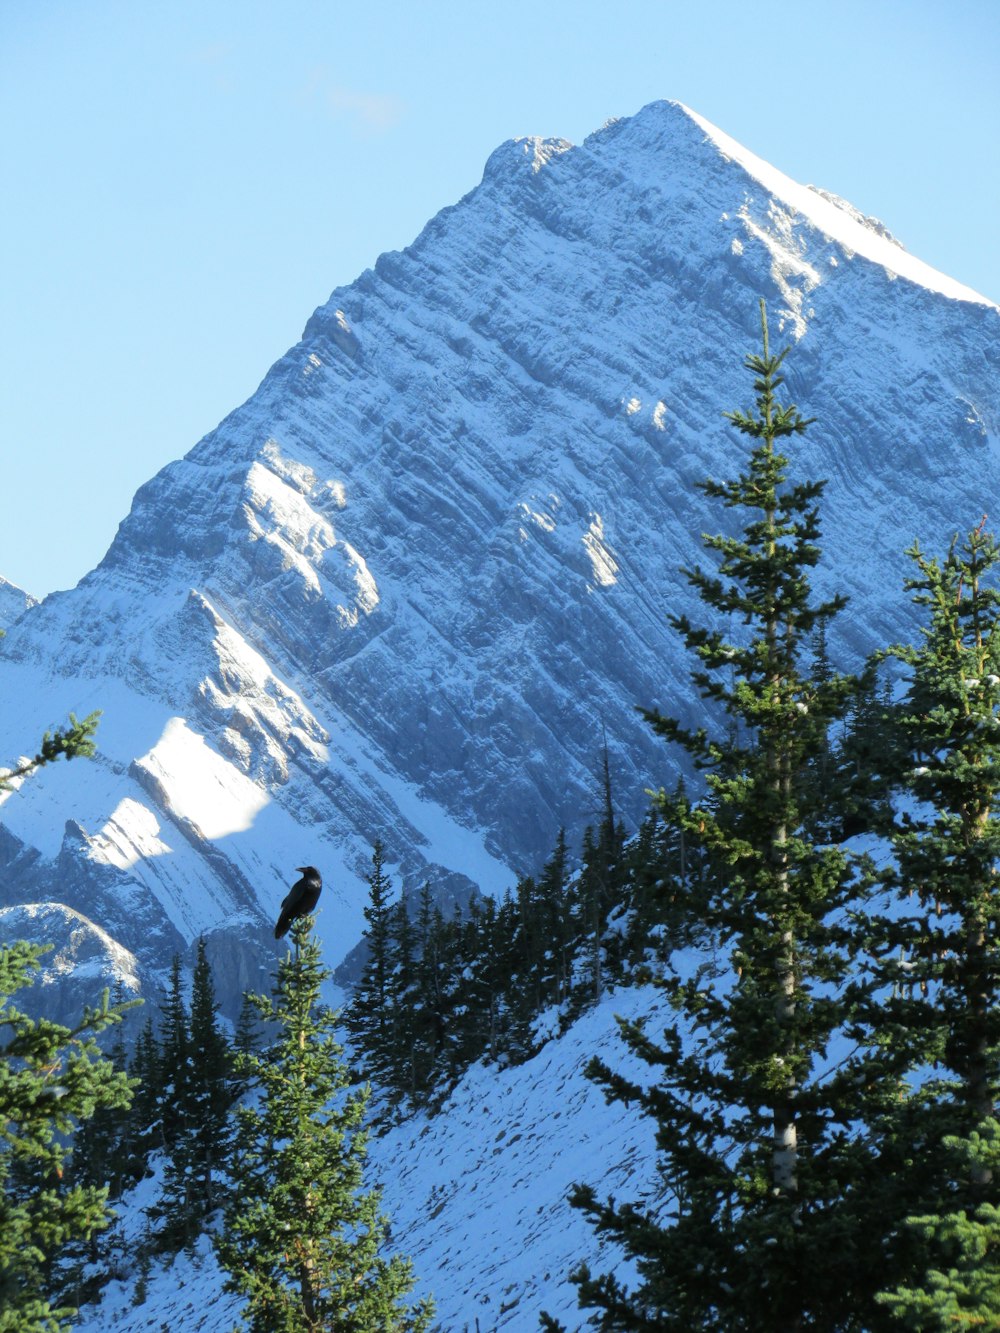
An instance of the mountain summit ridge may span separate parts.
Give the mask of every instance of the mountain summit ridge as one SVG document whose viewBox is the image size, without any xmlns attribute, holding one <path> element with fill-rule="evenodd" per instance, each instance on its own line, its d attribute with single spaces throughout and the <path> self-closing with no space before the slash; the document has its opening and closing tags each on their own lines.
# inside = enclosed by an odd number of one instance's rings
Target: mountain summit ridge
<svg viewBox="0 0 1000 1333">
<path fill-rule="evenodd" d="M 47 769 L 3 800 L 0 850 L 5 872 L 2 905 L 60 902 L 104 928 L 154 982 L 205 933 L 229 1013 L 272 959 L 271 923 L 297 864 L 321 867 L 328 960 L 336 964 L 360 937 L 370 843 L 381 837 L 395 880 L 412 890 L 430 877 L 444 901 L 462 901 L 475 885 L 496 893 L 542 864 L 563 824 L 573 839 L 594 816 L 604 735 L 621 815 L 636 822 L 650 786 L 671 785 L 679 769 L 637 716 L 636 704 L 701 718 L 669 619 L 693 598 L 679 570 L 699 560 L 699 534 L 724 522 L 696 483 L 733 467 L 742 445 L 720 416 L 746 399 L 742 358 L 757 346 L 757 298 L 767 298 L 774 338 L 795 344 L 787 365 L 789 392 L 815 418 L 795 471 L 828 478 L 820 584 L 848 591 L 853 607 L 833 650 L 855 658 L 907 631 L 903 550 L 915 537 L 938 544 L 982 513 L 983 479 L 996 473 L 1000 423 L 1000 308 L 909 276 L 927 269 L 843 208 L 783 176 L 678 103 L 657 103 L 570 146 L 561 140 L 511 140 L 490 157 L 481 184 L 312 313 L 301 340 L 273 365 L 254 395 L 140 489 L 105 558 L 79 585 L 21 614 L 2 645 L 0 680 L 23 707 L 0 720 L 4 754 L 12 757 L 68 711 L 104 710 L 97 761 Z"/>
</svg>

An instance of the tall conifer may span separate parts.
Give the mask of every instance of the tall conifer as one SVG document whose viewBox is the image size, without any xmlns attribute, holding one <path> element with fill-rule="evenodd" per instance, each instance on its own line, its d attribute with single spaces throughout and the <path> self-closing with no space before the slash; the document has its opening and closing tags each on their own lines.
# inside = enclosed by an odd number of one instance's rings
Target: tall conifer
<svg viewBox="0 0 1000 1333">
<path fill-rule="evenodd" d="M 626 1044 L 657 1071 L 652 1087 L 639 1087 L 596 1060 L 590 1069 L 609 1097 L 636 1101 L 656 1120 L 664 1192 L 652 1204 L 601 1203 L 590 1187 L 577 1188 L 573 1201 L 636 1262 L 641 1283 L 631 1292 L 614 1276 L 578 1272 L 582 1305 L 597 1307 L 599 1328 L 637 1333 L 643 1330 L 787 1330 L 856 1327 L 877 1286 L 869 1239 L 855 1223 L 865 1199 L 869 1152 L 852 1133 L 852 1125 L 886 1077 L 865 1053 L 834 1046 L 853 1018 L 851 992 L 844 990 L 858 943 L 846 912 L 858 890 L 857 867 L 838 845 L 814 841 L 816 786 L 801 780 L 827 744 L 829 727 L 846 709 L 851 684 L 817 660 L 810 645 L 843 605 L 843 598 L 816 599 L 809 578 L 818 558 L 820 482 L 791 483 L 780 441 L 801 435 L 810 423 L 778 399 L 784 353 L 772 355 L 762 301 L 763 354 L 746 357 L 756 396 L 755 409 L 725 414 L 751 447 L 742 471 L 733 481 L 704 483 L 704 492 L 741 518 L 739 533 L 703 537 L 718 567 L 686 571 L 712 618 L 703 627 L 680 615 L 672 620 L 698 665 L 691 675 L 703 698 L 722 715 L 717 737 L 656 713 L 646 714 L 657 733 L 687 750 L 706 777 L 707 793 L 681 810 L 687 836 L 703 850 L 701 874 L 686 881 L 680 910 L 715 943 L 700 969 L 669 975 L 664 983 L 679 1018 L 658 1043 L 640 1024 L 622 1024 Z"/>
<path fill-rule="evenodd" d="M 345 1012 L 345 1025 L 354 1043 L 359 1066 L 365 1077 L 373 1081 L 378 1089 L 387 1091 L 393 1086 L 394 1054 L 394 1025 L 391 962 L 393 909 L 391 900 L 392 884 L 384 866 L 384 847 L 377 839 L 373 848 L 369 877 L 369 903 L 363 910 L 367 925 L 364 938 L 368 953 L 350 1005 Z"/>
<path fill-rule="evenodd" d="M 45 1019 L 32 1020 L 11 1002 L 18 991 L 30 984 L 44 948 L 21 942 L 0 946 L 0 1124 L 0 1329 L 14 1333 L 56 1333 L 76 1311 L 51 1305 L 48 1282 L 52 1261 L 68 1242 L 89 1236 L 108 1225 L 107 1187 L 63 1181 L 76 1125 L 91 1118 L 99 1108 L 127 1107 L 132 1094 L 126 1074 L 115 1070 L 98 1048 L 94 1035 L 118 1020 L 124 1007 L 111 1008 L 106 990 L 99 1008 L 86 1010 L 80 1023 L 72 1030 Z"/>
<path fill-rule="evenodd" d="M 414 1281 L 408 1260 L 384 1256 L 388 1222 L 381 1212 L 378 1190 L 363 1189 L 367 1089 L 348 1090 L 355 1080 L 333 1035 L 338 1017 L 320 1002 L 321 985 L 329 973 L 322 967 L 311 916 L 295 921 L 291 933 L 294 947 L 280 964 L 272 997 L 253 997 L 262 1019 L 276 1035 L 266 1052 L 240 1057 L 260 1096 L 237 1110 L 238 1134 L 230 1164 L 234 1192 L 217 1245 L 218 1257 L 229 1275 L 226 1286 L 246 1298 L 244 1321 L 253 1333 L 417 1333 L 429 1325 L 429 1308 L 408 1309 L 404 1300 Z"/>
<path fill-rule="evenodd" d="M 906 1130 L 920 1164 L 921 1198 L 909 1231 L 914 1247 L 909 1280 L 898 1284 L 894 1308 L 912 1321 L 920 1309 L 930 1311 L 928 1322 L 910 1327 L 946 1327 L 932 1319 L 933 1311 L 951 1311 L 968 1323 L 978 1298 L 992 1282 L 994 1315 L 1000 1306 L 1000 1182 L 995 1108 L 1000 1102 L 1000 648 L 1000 548 L 983 521 L 961 544 L 956 537 L 943 561 L 927 557 L 916 543 L 909 552 L 917 571 L 907 585 L 927 618 L 919 643 L 891 650 L 907 671 L 906 692 L 896 712 L 899 807 L 892 835 L 895 862 L 884 881 L 900 895 L 901 911 L 883 934 L 884 968 L 896 985 L 887 1008 L 896 1032 L 928 1070 L 906 1105 Z M 979 1279 L 965 1289 L 941 1276 L 962 1265 L 978 1267 Z"/>
</svg>

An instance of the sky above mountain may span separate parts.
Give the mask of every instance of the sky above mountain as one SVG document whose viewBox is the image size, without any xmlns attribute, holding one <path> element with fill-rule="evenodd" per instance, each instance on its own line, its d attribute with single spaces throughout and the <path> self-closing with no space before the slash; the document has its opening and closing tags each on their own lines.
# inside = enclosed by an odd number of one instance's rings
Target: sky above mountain
<svg viewBox="0 0 1000 1333">
<path fill-rule="evenodd" d="M 37 595 L 71 585 L 101 558 L 138 485 L 188 448 L 253 391 L 270 364 L 298 339 L 309 312 L 388 250 L 408 245 L 431 216 L 477 185 L 489 153 L 508 137 L 535 133 L 580 141 L 610 117 L 631 115 L 657 97 L 678 98 L 794 179 L 817 184 L 881 219 L 914 255 L 996 301 L 1000 296 L 994 221 L 1000 207 L 1000 89 L 994 74 L 1000 50 L 1000 7 L 991 0 L 964 0 L 946 10 L 932 0 L 845 0 L 835 8 L 804 5 L 781 27 L 736 0 L 708 0 L 696 6 L 659 0 L 471 6 L 439 0 L 416 6 L 373 0 L 364 7 L 305 0 L 294 7 L 212 0 L 163 7 L 49 0 L 0 9 L 0 112 L 7 127 L 0 153 L 7 207 L 0 216 L 6 315 L 0 327 L 6 501 L 0 573 Z"/>
</svg>

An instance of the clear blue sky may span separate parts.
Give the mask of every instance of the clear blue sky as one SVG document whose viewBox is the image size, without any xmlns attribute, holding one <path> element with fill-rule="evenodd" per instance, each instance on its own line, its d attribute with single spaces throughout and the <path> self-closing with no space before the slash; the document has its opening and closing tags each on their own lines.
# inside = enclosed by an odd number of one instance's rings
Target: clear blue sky
<svg viewBox="0 0 1000 1333">
<path fill-rule="evenodd" d="M 139 484 L 191 446 L 252 391 L 334 287 L 351 281 L 383 251 L 408 245 L 428 219 L 478 183 L 487 156 L 504 139 L 529 133 L 580 140 L 611 116 L 629 115 L 654 98 L 677 97 L 790 176 L 834 191 L 883 220 L 912 253 L 995 300 L 1000 300 L 1000 0 L 809 0 L 782 8 L 721 0 L 300 0 L 170 0 L 0 0 L 0 252 L 3 256 L 0 383 L 4 465 L 0 573 L 37 595 L 73 584 L 102 557 Z"/>
</svg>

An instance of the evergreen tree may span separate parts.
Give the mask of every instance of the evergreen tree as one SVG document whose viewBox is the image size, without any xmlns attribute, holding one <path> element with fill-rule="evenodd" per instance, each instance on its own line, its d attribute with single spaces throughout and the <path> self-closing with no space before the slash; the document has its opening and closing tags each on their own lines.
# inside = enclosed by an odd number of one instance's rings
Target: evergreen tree
<svg viewBox="0 0 1000 1333">
<path fill-rule="evenodd" d="M 263 1021 L 278 1032 L 266 1053 L 241 1057 L 245 1070 L 251 1074 L 259 1098 L 237 1109 L 238 1130 L 230 1165 L 234 1199 L 225 1212 L 225 1229 L 215 1242 L 219 1259 L 229 1276 L 225 1287 L 246 1297 L 244 1320 L 253 1333 L 319 1333 L 334 1328 L 343 1333 L 407 1333 L 428 1327 L 430 1307 L 408 1309 L 403 1302 L 414 1281 L 409 1263 L 400 1257 L 383 1258 L 387 1227 L 376 1190 L 363 1191 L 366 1089 L 348 1091 L 354 1079 L 333 1036 L 337 1017 L 320 1003 L 321 984 L 329 974 L 322 966 L 310 916 L 296 921 L 291 931 L 295 947 L 280 964 L 272 997 L 253 997 Z"/>
<path fill-rule="evenodd" d="M 122 1147 L 128 1134 L 131 1112 L 135 1097 L 135 1084 L 132 1080 L 132 1104 L 106 1105 L 97 1108 L 93 1116 L 81 1123 L 74 1137 L 72 1156 L 68 1176 L 75 1182 L 97 1185 L 107 1184 L 110 1200 L 117 1200 L 131 1181 Z M 128 1068 L 128 1056 L 122 1024 L 115 1024 L 114 1040 L 107 1050 L 107 1057 L 113 1070 L 124 1073 Z M 122 1013 L 128 1005 L 124 987 L 119 981 L 111 992 L 112 1008 Z"/>
<path fill-rule="evenodd" d="M 644 821 L 635 840 L 626 848 L 627 918 L 621 968 L 623 974 L 642 982 L 659 975 L 674 948 L 695 946 L 705 941 L 705 924 L 692 918 L 686 904 L 698 900 L 707 871 L 705 846 L 690 833 L 691 805 L 684 782 L 680 780 L 672 793 L 660 791 L 656 803 Z"/>
<path fill-rule="evenodd" d="M 183 1051 L 183 1074 L 176 1082 L 174 1116 L 164 1106 L 164 1114 L 170 1124 L 163 1180 L 156 1214 L 161 1218 L 160 1241 L 175 1250 L 192 1244 L 203 1231 L 206 1220 L 218 1204 L 217 1173 L 225 1156 L 229 1136 L 228 1115 L 235 1091 L 231 1081 L 232 1053 L 219 1025 L 213 982 L 203 937 L 199 939 L 193 976 L 190 1009 L 183 1034 L 174 1031 L 174 1023 L 185 1018 L 184 1006 L 176 995 L 173 976 L 164 1049 L 180 1046 Z"/>
<path fill-rule="evenodd" d="M 129 1065 L 130 1079 L 135 1090 L 131 1111 L 127 1123 L 125 1136 L 121 1149 L 124 1169 L 131 1180 L 137 1182 L 145 1177 L 148 1171 L 150 1156 L 161 1146 L 162 1078 L 162 1065 L 152 1017 L 148 1016 L 137 1038 Z"/>
<path fill-rule="evenodd" d="M 367 925 L 364 938 L 368 955 L 345 1016 L 345 1026 L 351 1037 L 362 1072 L 381 1090 L 389 1091 L 393 1086 L 393 1031 L 394 1025 L 390 951 L 393 908 L 391 902 L 392 884 L 384 868 L 384 847 L 377 839 L 372 852 L 372 868 L 368 878 L 370 899 L 363 911 Z"/>
<path fill-rule="evenodd" d="M 192 984 L 189 1045 L 191 1074 L 189 1084 L 187 1115 L 191 1126 L 191 1193 L 194 1213 L 199 1225 L 217 1206 L 216 1172 L 224 1154 L 228 1136 L 228 1114 L 235 1095 L 232 1079 L 233 1054 L 228 1041 L 220 1026 L 212 974 L 203 937 L 199 938 Z"/>
<path fill-rule="evenodd" d="M 148 1037 L 142 1039 L 136 1055 L 152 1067 L 152 1085 L 141 1105 L 152 1104 L 157 1144 L 163 1151 L 162 1181 L 157 1199 L 148 1211 L 155 1226 L 155 1246 L 174 1252 L 191 1245 L 204 1230 L 206 1219 L 219 1205 L 218 1173 L 229 1142 L 229 1110 L 239 1091 L 233 1072 L 233 1053 L 219 1023 L 213 980 L 203 938 L 198 940 L 189 1007 L 184 1000 L 180 958 L 173 959 L 169 990 L 161 1011 L 162 1036 L 160 1045 L 149 1052 Z"/>
<path fill-rule="evenodd" d="M 87 1238 L 108 1224 L 107 1187 L 63 1182 L 76 1128 L 101 1108 L 127 1107 L 131 1094 L 126 1074 L 114 1070 L 97 1046 L 95 1035 L 120 1019 L 124 1006 L 110 1007 L 107 990 L 98 1009 L 87 1009 L 77 1027 L 71 1030 L 44 1019 L 31 1020 L 11 1003 L 12 997 L 29 983 L 44 949 L 22 942 L 0 946 L 0 1026 L 7 1038 L 0 1050 L 0 1332 L 8 1333 L 55 1333 L 76 1311 L 52 1306 L 45 1276 L 60 1249 L 75 1238 Z"/>
<path fill-rule="evenodd" d="M 561 1006 L 569 1000 L 572 984 L 575 941 L 572 914 L 572 900 L 569 889 L 569 861 L 565 829 L 560 828 L 552 855 L 544 866 L 538 884 L 538 898 L 542 937 L 545 942 L 545 963 L 541 987 L 541 1003 L 550 1003 Z"/>
<path fill-rule="evenodd" d="M 995 1130 L 990 1128 L 1000 1096 L 1000 757 L 1000 549 L 983 522 L 960 546 L 957 537 L 943 561 L 927 558 L 916 544 L 910 551 L 917 572 L 907 585 L 928 617 L 919 644 L 891 650 L 908 672 L 907 689 L 897 711 L 897 790 L 902 797 L 891 837 L 895 860 L 883 879 L 900 896 L 900 910 L 878 935 L 884 975 L 895 984 L 885 1010 L 899 1036 L 928 1073 L 905 1107 L 906 1132 L 921 1166 L 920 1224 L 911 1225 L 910 1274 L 902 1286 L 917 1299 L 923 1272 L 937 1269 L 941 1249 L 961 1243 L 964 1229 L 987 1236 L 991 1212 L 1000 1202 L 1000 1179 L 995 1172 Z M 981 1260 L 1000 1293 L 1000 1262 L 994 1234 Z M 937 1310 L 942 1289 L 937 1285 L 930 1308 Z M 990 1154 L 971 1150 L 973 1143 L 990 1146 Z"/>
<path fill-rule="evenodd" d="M 962 1208 L 908 1219 L 908 1227 L 917 1234 L 925 1267 L 918 1285 L 878 1295 L 878 1299 L 894 1316 L 894 1327 L 945 1332 L 960 1328 L 1000 1328 L 1000 1208 L 995 1201 L 982 1201 L 969 1212 Z M 944 1151 L 954 1159 L 953 1176 L 966 1179 L 1000 1173 L 1000 1123 L 989 1117 L 965 1139 L 948 1135 L 943 1142 Z"/>
<path fill-rule="evenodd" d="M 672 973 L 663 980 L 679 1019 L 660 1045 L 638 1024 L 621 1024 L 627 1046 L 659 1071 L 659 1082 L 643 1089 L 596 1060 L 589 1069 L 610 1098 L 636 1101 L 656 1120 L 665 1194 L 655 1206 L 599 1202 L 591 1188 L 578 1187 L 572 1200 L 637 1263 L 641 1285 L 630 1293 L 615 1276 L 578 1271 L 582 1305 L 598 1308 L 597 1327 L 608 1330 L 783 1330 L 862 1327 L 880 1281 L 871 1228 L 858 1226 L 858 1212 L 867 1207 L 871 1151 L 855 1132 L 855 1122 L 897 1093 L 900 1072 L 863 1047 L 830 1069 L 827 1052 L 854 1019 L 855 996 L 847 986 L 859 940 L 848 912 L 859 889 L 857 866 L 838 846 L 816 841 L 815 784 L 802 780 L 828 743 L 828 730 L 847 708 L 851 684 L 815 662 L 814 634 L 842 608 L 843 599 L 815 600 L 809 575 L 818 560 L 820 482 L 791 483 L 779 440 L 801 434 L 809 423 L 777 398 L 785 352 L 772 356 L 762 301 L 763 354 L 746 358 L 756 392 L 756 410 L 726 414 L 751 445 L 745 469 L 731 482 L 705 482 L 705 493 L 744 517 L 740 534 L 704 537 L 718 561 L 717 571 L 688 570 L 689 582 L 729 631 L 672 620 L 699 664 L 692 677 L 702 696 L 724 714 L 720 739 L 653 712 L 646 715 L 658 734 L 684 747 L 707 777 L 707 794 L 684 813 L 686 835 L 704 850 L 704 875 L 686 883 L 682 908 L 693 930 L 710 932 L 717 949 L 694 974 Z"/>
<path fill-rule="evenodd" d="M 180 955 L 175 954 L 172 959 L 168 992 L 160 1008 L 160 1036 L 158 1050 L 160 1065 L 158 1081 L 160 1102 L 159 1127 L 161 1147 L 168 1148 L 170 1140 L 184 1123 L 188 1099 L 188 1088 L 190 1064 L 188 1011 L 185 1001 Z"/>
<path fill-rule="evenodd" d="M 175 954 L 172 960 L 169 988 L 161 1010 L 161 1034 L 158 1050 L 156 1126 L 156 1147 L 164 1153 L 163 1179 L 157 1198 L 146 1212 L 154 1225 L 156 1247 L 177 1252 L 187 1241 L 192 1210 L 191 1189 L 191 1072 L 188 1010 L 184 1000 L 180 957 Z"/>
<path fill-rule="evenodd" d="M 416 1039 L 418 1027 L 419 1001 L 417 990 L 415 951 L 415 933 L 405 898 L 401 896 L 390 913 L 388 949 L 388 962 L 392 1025 L 390 1044 L 391 1076 L 397 1099 L 408 1098 L 411 1106 L 418 1102 L 418 1058 Z"/>
<path fill-rule="evenodd" d="M 417 1089 L 421 1095 L 430 1093 L 443 1079 L 449 1011 L 448 953 L 444 939 L 445 929 L 443 915 L 433 901 L 429 883 L 424 883 L 418 903 L 415 946 L 416 950 L 415 972 L 414 1019 L 412 1026 L 412 1047 Z"/>
<path fill-rule="evenodd" d="M 450 1073 L 455 1080 L 475 1060 L 484 1055 L 494 1060 L 507 1052 L 510 1027 L 509 998 L 514 961 L 515 911 L 509 897 L 498 907 L 493 898 L 470 899 L 467 916 L 455 935 L 454 1002 L 449 1033 Z M 519 976 L 523 976 L 525 960 L 518 958 Z"/>
</svg>

